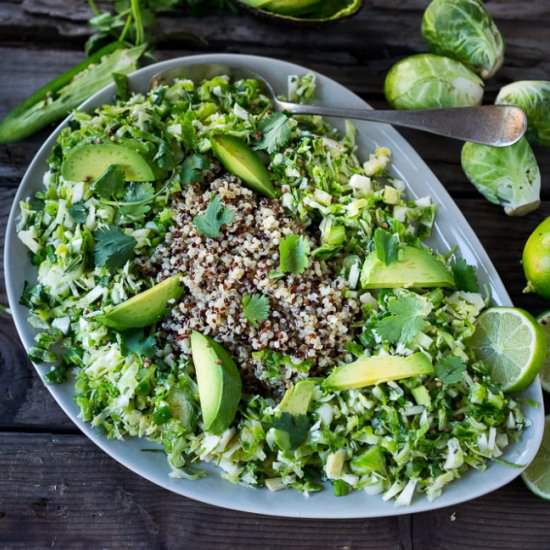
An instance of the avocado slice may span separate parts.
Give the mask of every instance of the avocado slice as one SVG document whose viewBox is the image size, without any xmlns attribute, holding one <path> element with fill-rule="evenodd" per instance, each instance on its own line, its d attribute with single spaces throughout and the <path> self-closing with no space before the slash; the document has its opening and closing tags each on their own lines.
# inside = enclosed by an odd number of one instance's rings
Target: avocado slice
<svg viewBox="0 0 550 550">
<path fill-rule="evenodd" d="M 153 170 L 136 148 L 114 143 L 93 144 L 89 143 L 76 146 L 68 153 L 63 162 L 62 173 L 63 178 L 68 181 L 90 181 L 100 176 L 111 165 L 118 165 L 123 168 L 126 181 L 155 181 L 155 176 Z"/>
<path fill-rule="evenodd" d="M 149 326 L 160 320 L 166 314 L 168 303 L 172 300 L 176 300 L 180 298 L 184 291 L 179 275 L 174 275 L 147 290 L 136 295 L 106 312 L 97 318 L 98 321 L 107 326 L 119 330 L 124 330 Z"/>
<path fill-rule="evenodd" d="M 272 184 L 269 173 L 257 153 L 250 148 L 244 141 L 236 137 L 229 135 L 217 135 L 210 138 L 213 152 L 227 170 L 234 175 L 239 177 L 252 189 L 270 198 L 276 198 L 278 194 Z"/>
<path fill-rule="evenodd" d="M 361 274 L 361 286 L 365 289 L 388 288 L 416 288 L 451 287 L 455 286 L 453 275 L 440 260 L 433 256 L 429 250 L 410 246 L 406 246 L 401 249 L 397 260 L 387 265 L 378 258 L 375 252 L 370 253 L 365 260 Z"/>
<path fill-rule="evenodd" d="M 193 332 L 191 336 L 191 351 L 197 379 L 201 408 L 205 431 L 215 434 L 220 434 L 230 426 L 234 419 L 241 396 L 242 385 L 239 372 L 233 359 L 223 347 L 212 339 L 197 332 Z"/>
<path fill-rule="evenodd" d="M 337 390 L 360 388 L 394 380 L 434 373 L 433 367 L 426 355 L 421 352 L 417 352 L 407 357 L 386 355 L 360 358 L 352 363 L 336 367 L 323 383 L 326 388 Z"/>
</svg>

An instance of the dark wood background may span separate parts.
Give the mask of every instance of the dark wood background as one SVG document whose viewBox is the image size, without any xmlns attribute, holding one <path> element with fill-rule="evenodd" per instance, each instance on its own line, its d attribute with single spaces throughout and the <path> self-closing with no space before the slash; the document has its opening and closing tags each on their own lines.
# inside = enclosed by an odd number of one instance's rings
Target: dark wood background
<svg viewBox="0 0 550 550">
<path fill-rule="evenodd" d="M 60 548 L 317 549 L 550 549 L 550 504 L 532 495 L 519 479 L 500 490 L 475 501 L 429 513 L 371 520 L 314 521 L 264 517 L 212 507 L 169 493 L 123 468 L 89 442 L 63 413 L 44 388 L 27 359 L 10 318 L 0 319 L 0 548 Z M 304 29 L 271 24 L 246 15 L 217 14 L 191 18 L 182 13 L 160 19 L 158 59 L 204 52 L 234 52 L 264 55 L 294 61 L 321 72 L 343 83 L 375 106 L 384 106 L 382 91 L 383 77 L 392 63 L 406 55 L 424 50 L 419 28 L 425 0 L 367 0 L 361 13 L 352 19 L 320 29 Z M 0 116 L 42 84 L 82 59 L 89 13 L 83 0 L 0 0 Z M 537 313 L 550 305 L 535 296 L 522 294 L 524 282 L 520 261 L 522 246 L 534 226 L 550 213 L 550 149 L 536 151 L 543 177 L 543 204 L 538 211 L 522 219 L 512 219 L 483 199 L 464 177 L 459 164 L 460 143 L 411 131 L 403 132 L 449 190 L 484 244 L 516 304 Z M 487 3 L 508 43 L 505 66 L 487 85 L 486 101 L 491 102 L 501 85 L 520 79 L 550 79 L 550 0 L 494 0 Z M 46 130 L 20 144 L 0 146 L 0 230 L 2 242 L 9 209 L 23 172 L 50 130 Z M 192 32 L 204 41 L 189 41 L 185 34 Z M 7 302 L 2 284 L 0 301 Z"/>
</svg>

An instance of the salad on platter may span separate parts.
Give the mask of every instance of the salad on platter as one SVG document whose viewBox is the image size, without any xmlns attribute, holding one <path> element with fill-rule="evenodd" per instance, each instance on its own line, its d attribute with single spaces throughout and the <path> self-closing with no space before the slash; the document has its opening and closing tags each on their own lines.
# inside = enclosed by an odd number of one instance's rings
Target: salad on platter
<svg viewBox="0 0 550 550">
<path fill-rule="evenodd" d="M 142 437 L 163 446 L 174 477 L 193 479 L 206 475 L 200 463 L 213 462 L 227 481 L 275 491 L 290 488 L 308 494 L 331 487 L 337 497 L 359 489 L 406 506 L 420 493 L 435 500 L 447 485 L 472 469 L 483 470 L 520 436 L 527 424 L 520 402 L 505 392 L 522 389 L 534 378 L 533 356 L 516 346 L 510 360 L 494 358 L 504 349 L 491 335 L 518 334 L 536 340 L 536 350 L 546 348 L 522 314 L 507 312 L 518 325 L 488 307 L 490 298 L 480 287 L 475 272 L 454 249 L 443 255 L 427 246 L 437 210 L 430 197 L 409 198 L 405 183 L 391 175 L 391 151 L 381 143 L 360 162 L 352 124 L 341 134 L 319 116 L 290 117 L 274 110 L 257 81 L 218 76 L 199 83 L 179 79 L 86 113 L 77 110 L 59 136 L 50 156 L 42 190 L 21 202 L 17 235 L 29 249 L 37 280 L 26 281 L 21 300 L 37 333 L 30 355 L 34 362 L 50 364 L 48 382 L 73 384 L 81 418 L 111 438 Z M 289 99 L 309 102 L 316 92 L 314 75 L 289 77 Z"/>
</svg>

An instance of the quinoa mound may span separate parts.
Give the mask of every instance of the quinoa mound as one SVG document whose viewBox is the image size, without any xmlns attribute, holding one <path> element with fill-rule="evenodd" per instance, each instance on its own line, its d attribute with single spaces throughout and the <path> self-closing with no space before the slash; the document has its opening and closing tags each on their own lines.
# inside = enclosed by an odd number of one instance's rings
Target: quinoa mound
<svg viewBox="0 0 550 550">
<path fill-rule="evenodd" d="M 150 264 L 159 281 L 177 273 L 181 274 L 186 293 L 161 326 L 177 352 L 190 353 L 189 338 L 193 330 L 212 337 L 227 348 L 236 360 L 248 388 L 282 391 L 297 375 L 290 369 L 283 383 L 261 382 L 263 365 L 252 357 L 252 353 L 267 349 L 291 356 L 295 362 L 306 361 L 311 363 L 310 375 L 326 368 L 345 355 L 345 345 L 352 337 L 350 327 L 359 311 L 357 299 L 343 297 L 347 283 L 329 265 L 313 260 L 301 275 L 287 274 L 281 278 L 270 277 L 270 273 L 279 267 L 279 241 L 289 234 L 305 235 L 313 250 L 318 244 L 317 238 L 285 213 L 279 201 L 260 197 L 242 184 L 236 176 L 224 175 L 212 181 L 206 189 L 192 185 L 185 193 L 174 198 L 172 207 L 176 212 L 175 223 L 151 258 Z M 222 226 L 219 238 L 209 238 L 199 232 L 193 222 L 195 216 L 203 214 L 212 198 L 217 195 L 235 214 L 232 223 Z M 269 317 L 253 326 L 243 314 L 242 297 L 246 295 L 260 294 L 268 298 L 270 307 Z"/>
</svg>

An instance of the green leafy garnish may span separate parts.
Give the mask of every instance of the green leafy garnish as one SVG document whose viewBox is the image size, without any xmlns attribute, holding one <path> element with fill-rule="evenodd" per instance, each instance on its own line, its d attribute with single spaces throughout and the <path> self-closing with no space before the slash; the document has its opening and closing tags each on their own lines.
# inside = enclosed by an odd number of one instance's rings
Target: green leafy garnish
<svg viewBox="0 0 550 550">
<path fill-rule="evenodd" d="M 124 233 L 117 226 L 111 226 L 107 228 L 98 230 L 95 235 L 95 245 L 94 249 L 95 265 L 99 267 L 105 266 L 112 272 L 124 266 L 134 255 L 134 250 L 137 243 L 135 238 Z"/>
<path fill-rule="evenodd" d="M 126 192 L 119 206 L 118 213 L 119 220 L 124 223 L 141 221 L 151 209 L 149 204 L 155 197 L 155 190 L 152 184 L 148 182 L 131 183 L 128 187 Z"/>
<path fill-rule="evenodd" d="M 256 148 L 265 150 L 269 153 L 272 153 L 287 144 L 291 134 L 291 129 L 288 123 L 288 118 L 284 113 L 280 113 L 275 113 L 262 121 L 259 125 L 259 129 L 263 135 L 261 141 L 257 144 Z"/>
<path fill-rule="evenodd" d="M 309 254 L 310 250 L 309 243 L 304 237 L 296 234 L 290 234 L 279 242 L 279 254 L 280 258 L 279 267 L 279 273 L 288 273 L 299 274 L 303 273 L 309 264 Z"/>
<path fill-rule="evenodd" d="M 123 73 L 113 72 L 112 75 L 115 84 L 116 90 L 116 95 L 117 99 L 123 101 L 127 101 L 130 96 L 129 83 L 128 76 Z"/>
<path fill-rule="evenodd" d="M 479 285 L 474 267 L 467 264 L 465 260 L 461 258 L 459 258 L 452 263 L 452 270 L 455 281 L 456 289 L 469 292 L 479 292 Z"/>
<path fill-rule="evenodd" d="M 373 237 L 376 255 L 378 259 L 386 265 L 389 265 L 398 259 L 399 241 L 396 235 L 392 234 L 385 230 L 380 228 L 377 228 L 374 233 L 374 237 Z"/>
<path fill-rule="evenodd" d="M 198 154 L 194 154 L 189 156 L 183 161 L 181 169 L 181 180 L 183 184 L 188 185 L 198 181 L 202 172 L 209 167 L 209 161 L 204 155 Z"/>
<path fill-rule="evenodd" d="M 438 361 L 435 365 L 435 374 L 444 385 L 448 385 L 463 381 L 466 370 L 466 365 L 459 357 L 453 356 L 447 356 Z"/>
<path fill-rule="evenodd" d="M 124 171 L 122 167 L 118 165 L 110 165 L 94 182 L 94 191 L 100 198 L 108 199 L 122 192 L 124 185 Z"/>
<path fill-rule="evenodd" d="M 154 356 L 156 351 L 156 341 L 153 335 L 146 336 L 143 328 L 138 329 L 132 329 L 120 333 L 121 339 L 121 350 L 124 355 L 128 355 L 130 353 L 134 353 L 141 357 L 146 357 L 150 358 Z"/>
<path fill-rule="evenodd" d="M 220 234 L 220 229 L 222 225 L 227 225 L 232 223 L 234 219 L 234 212 L 229 208 L 225 207 L 219 196 L 215 196 L 210 202 L 204 214 L 195 216 L 193 223 L 199 232 L 203 235 L 210 238 L 217 238 Z"/>
<path fill-rule="evenodd" d="M 269 317 L 270 307 L 269 300 L 266 296 L 259 294 L 250 295 L 246 293 L 242 298 L 242 302 L 243 312 L 248 322 L 255 326 L 260 322 L 265 320 Z"/>
<path fill-rule="evenodd" d="M 88 210 L 85 205 L 81 202 L 77 202 L 72 205 L 68 210 L 70 215 L 76 223 L 82 224 L 85 223 L 88 215 Z"/>
<path fill-rule="evenodd" d="M 380 337 L 394 344 L 400 342 L 405 344 L 409 342 L 419 333 L 426 328 L 428 323 L 425 320 L 426 312 L 426 308 L 422 301 L 413 295 L 394 298 L 389 302 L 388 309 L 391 314 L 380 321 L 376 324 L 376 331 Z"/>
<path fill-rule="evenodd" d="M 273 421 L 272 426 L 276 429 L 280 430 L 285 433 L 288 438 L 289 447 L 292 451 L 301 445 L 306 439 L 311 424 L 306 414 L 297 415 L 293 415 L 287 412 L 282 412 Z"/>
<path fill-rule="evenodd" d="M 176 167 L 177 161 L 176 157 L 174 153 L 167 142 L 162 141 L 153 159 L 153 160 L 157 165 L 160 169 L 169 171 Z"/>
</svg>

